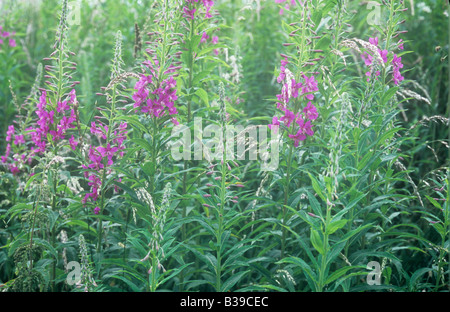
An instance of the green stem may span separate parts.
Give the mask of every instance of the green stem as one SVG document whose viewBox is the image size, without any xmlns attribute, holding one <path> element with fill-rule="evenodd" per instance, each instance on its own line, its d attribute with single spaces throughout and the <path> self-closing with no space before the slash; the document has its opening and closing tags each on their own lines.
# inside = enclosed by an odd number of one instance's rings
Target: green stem
<svg viewBox="0 0 450 312">
<path fill-rule="evenodd" d="M 56 203 L 57 195 L 57 185 L 58 181 L 57 176 L 57 170 L 55 167 L 55 170 L 53 178 L 53 189 L 51 209 L 52 209 L 52 214 L 56 212 L 57 201 Z M 57 260 L 58 259 L 54 259 L 51 269 L 51 287 L 52 291 L 55 291 L 56 268 Z M 50 243 L 53 248 L 55 248 L 56 240 L 56 221 L 51 230 L 51 239 Z M 55 155 L 57 155 L 57 152 L 55 152 Z"/>
<path fill-rule="evenodd" d="M 116 85 L 114 85 L 112 90 L 111 111 L 110 109 L 109 123 L 106 140 L 106 144 L 109 144 L 111 136 L 111 132 L 113 127 L 115 110 L 116 94 Z M 106 180 L 106 175 L 107 159 L 103 159 L 104 167 L 101 180 L 101 199 L 99 216 L 103 215 L 104 207 L 105 206 L 104 202 L 105 194 L 107 187 L 105 184 Z M 101 253 L 102 230 L 103 230 L 102 226 L 102 222 L 100 217 L 98 217 L 97 238 L 97 253 Z"/>
<path fill-rule="evenodd" d="M 103 170 L 103 172 L 101 182 L 102 187 L 101 188 L 101 197 L 100 210 L 98 219 L 97 232 L 98 237 L 97 238 L 97 254 L 101 252 L 102 243 L 101 245 L 102 239 L 102 229 L 103 231 L 102 225 L 102 221 L 100 217 L 103 213 L 104 205 L 104 195 L 106 188 L 104 185 L 105 180 L 106 176 L 106 170 Z"/>
<path fill-rule="evenodd" d="M 220 201 L 220 205 L 218 208 L 218 227 L 216 235 L 217 241 L 217 256 L 216 279 L 216 291 L 219 292 L 221 291 L 222 283 L 221 285 L 222 269 L 222 256 L 221 251 L 223 243 L 222 238 L 224 230 L 223 227 L 223 218 L 225 201 L 226 191 L 226 161 L 225 159 L 221 169 L 222 178 L 221 181 Z"/>
<path fill-rule="evenodd" d="M 193 80 L 193 70 L 194 58 L 193 58 L 191 45 L 189 45 L 189 58 L 188 71 L 189 69 L 188 78 L 188 85 L 189 93 L 191 93 L 192 86 Z M 189 164 L 188 160 L 184 160 L 183 186 L 182 190 L 182 194 L 185 195 L 187 191 L 187 185 Z M 189 126 L 191 122 L 191 108 L 192 98 L 189 94 L 187 101 L 187 110 L 188 108 L 187 117 L 187 122 Z M 181 230 L 182 242 L 184 242 L 187 238 L 187 228 L 186 230 L 187 225 L 183 223 Z M 194 30 L 194 20 L 191 20 L 190 29 L 189 40 L 190 44 L 192 41 Z M 187 203 L 184 203 L 182 211 L 182 218 L 185 219 L 187 215 Z M 180 291 L 182 291 L 184 278 L 183 270 L 180 275 Z"/>
<path fill-rule="evenodd" d="M 286 206 L 288 203 L 289 197 L 290 179 L 291 161 L 293 150 L 293 148 L 292 143 L 289 148 L 289 152 L 287 162 L 287 167 L 286 180 L 284 192 L 284 200 L 282 218 L 282 229 L 281 250 L 281 254 L 280 256 L 282 260 L 284 257 L 285 250 L 286 232 Z"/>
<path fill-rule="evenodd" d="M 156 277 L 157 263 L 156 264 L 157 259 L 156 256 L 153 256 L 152 259 L 152 264 L 151 281 L 151 285 L 150 290 L 151 292 L 155 292 L 157 287 L 156 282 Z"/>
<path fill-rule="evenodd" d="M 327 262 L 328 244 L 328 233 L 327 228 L 330 220 L 331 214 L 331 206 L 327 206 L 327 210 L 324 229 L 323 249 L 323 253 L 321 256 L 321 262 L 319 276 L 318 292 L 322 292 L 325 285 L 325 278 L 326 278 L 325 274 Z"/>
</svg>

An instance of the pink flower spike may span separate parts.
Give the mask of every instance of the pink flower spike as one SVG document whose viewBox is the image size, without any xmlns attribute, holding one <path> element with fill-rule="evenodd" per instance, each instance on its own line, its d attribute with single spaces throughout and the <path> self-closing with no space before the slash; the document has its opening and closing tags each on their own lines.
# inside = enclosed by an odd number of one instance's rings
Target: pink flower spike
<svg viewBox="0 0 450 312">
<path fill-rule="evenodd" d="M 100 212 L 100 208 L 99 207 L 95 207 L 94 212 L 94 214 L 98 215 Z"/>
</svg>

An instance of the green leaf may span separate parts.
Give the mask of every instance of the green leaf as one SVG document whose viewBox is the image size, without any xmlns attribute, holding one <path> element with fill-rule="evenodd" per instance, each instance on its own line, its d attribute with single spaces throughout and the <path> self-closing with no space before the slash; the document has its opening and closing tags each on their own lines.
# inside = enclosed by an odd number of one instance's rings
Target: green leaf
<svg viewBox="0 0 450 312">
<path fill-rule="evenodd" d="M 149 152 L 152 152 L 152 148 L 153 149 L 149 142 L 147 140 L 140 138 L 133 138 L 135 139 L 131 139 L 130 141 L 144 149 Z"/>
<path fill-rule="evenodd" d="M 319 253 L 323 255 L 325 252 L 324 248 L 323 247 L 323 243 L 319 233 L 316 230 L 312 229 L 311 228 L 311 232 L 310 239 L 313 246 Z"/>
<path fill-rule="evenodd" d="M 438 223 L 434 223 L 433 225 L 432 223 L 433 228 L 443 237 L 445 237 L 447 233 L 445 232 L 447 232 L 442 224 Z"/>
<path fill-rule="evenodd" d="M 226 292 L 230 290 L 238 281 L 242 279 L 243 276 L 250 272 L 250 270 L 245 271 L 241 272 L 240 272 L 231 276 L 228 280 L 224 282 L 220 290 L 217 290 L 221 292 Z"/>
<path fill-rule="evenodd" d="M 317 284 L 316 274 L 314 272 L 311 268 L 305 261 L 300 258 L 296 257 L 287 257 L 277 262 L 277 264 L 286 263 L 288 263 L 296 265 L 300 267 L 314 283 L 315 284 Z"/>
<path fill-rule="evenodd" d="M 394 96 L 397 91 L 398 91 L 399 87 L 392 87 L 384 93 L 381 100 L 383 105 L 386 105 L 390 99 Z"/>
<path fill-rule="evenodd" d="M 442 206 L 434 199 L 427 195 L 425 195 L 426 197 L 433 205 L 434 206 L 440 210 L 442 210 Z"/>
<path fill-rule="evenodd" d="M 308 172 L 308 174 L 311 180 L 312 184 L 312 186 L 315 191 L 320 197 L 325 203 L 327 199 L 324 195 L 322 191 L 324 188 L 324 187 L 320 185 L 318 181 L 312 174 Z"/>
<path fill-rule="evenodd" d="M 209 105 L 209 100 L 207 92 L 205 90 L 201 88 L 200 88 L 196 90 L 195 95 L 197 95 L 208 107 Z"/>
<path fill-rule="evenodd" d="M 24 190 L 27 190 L 31 183 L 36 179 L 42 175 L 41 171 L 40 173 L 37 173 L 30 177 L 27 182 L 25 186 Z"/>
<path fill-rule="evenodd" d="M 348 267 L 343 267 L 337 270 L 332 274 L 331 274 L 325 282 L 325 284 L 327 284 L 331 283 L 342 276 L 350 270 L 356 268 L 366 269 L 365 268 L 364 266 L 346 266 Z"/>
<path fill-rule="evenodd" d="M 327 233 L 330 235 L 337 231 L 339 229 L 343 227 L 344 227 L 348 220 L 344 219 L 339 220 L 335 221 L 334 221 L 329 224 L 326 228 Z"/>
</svg>

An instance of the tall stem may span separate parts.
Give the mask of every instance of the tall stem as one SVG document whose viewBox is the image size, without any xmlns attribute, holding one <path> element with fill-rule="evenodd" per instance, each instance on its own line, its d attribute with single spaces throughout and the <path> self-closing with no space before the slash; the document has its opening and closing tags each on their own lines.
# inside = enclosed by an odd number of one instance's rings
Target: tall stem
<svg viewBox="0 0 450 312">
<path fill-rule="evenodd" d="M 324 235 L 323 244 L 322 249 L 323 247 L 323 253 L 321 256 L 321 261 L 320 268 L 319 277 L 318 292 L 322 292 L 325 285 L 325 276 L 328 247 L 328 232 L 327 228 L 331 217 L 331 206 L 329 205 L 328 204 L 324 228 Z"/>
<path fill-rule="evenodd" d="M 193 70 L 194 58 L 192 54 L 192 49 L 190 44 L 189 51 L 189 58 L 188 71 L 189 69 L 188 78 L 188 84 L 189 92 L 191 92 L 192 85 L 193 81 Z M 188 160 L 184 160 L 183 188 L 182 194 L 185 195 L 187 191 L 187 185 L 189 164 Z M 188 109 L 187 116 L 187 122 L 189 126 L 191 122 L 191 109 L 192 97 L 189 95 L 187 105 Z M 187 233 L 186 224 L 183 223 L 181 230 L 182 242 L 186 241 Z M 189 42 L 193 42 L 192 41 L 194 30 L 194 20 L 191 20 Z M 183 206 L 182 214 L 182 218 L 185 219 L 187 215 L 187 205 L 186 202 Z M 184 277 L 183 270 L 180 274 L 180 291 L 182 290 Z"/>
<path fill-rule="evenodd" d="M 222 263 L 222 256 L 221 251 L 223 243 L 222 238 L 224 230 L 223 227 L 223 218 L 225 202 L 226 190 L 226 164 L 224 159 L 224 163 L 222 164 L 221 173 L 222 177 L 221 181 L 220 204 L 218 208 L 218 227 L 216 235 L 217 241 L 217 256 L 216 279 L 216 291 L 219 292 L 221 291 Z"/>
<path fill-rule="evenodd" d="M 286 205 L 288 204 L 289 196 L 290 180 L 291 160 L 293 151 L 293 147 L 294 146 L 290 145 L 289 150 L 287 162 L 287 167 L 286 180 L 284 192 L 284 201 L 282 218 L 282 231 L 281 250 L 281 254 L 280 256 L 282 260 L 284 257 L 285 250 L 286 232 Z"/>
<path fill-rule="evenodd" d="M 54 188 L 52 196 L 52 212 L 55 212 L 56 208 L 57 187 L 57 181 L 58 183 L 57 176 L 57 170 L 55 170 L 55 173 L 53 179 L 53 184 Z M 56 268 L 57 259 L 54 259 L 53 264 L 52 262 L 51 279 L 51 287 L 52 291 L 55 291 Z M 52 226 L 51 233 L 51 245 L 54 249 L 55 248 L 56 238 L 56 223 Z"/>
<path fill-rule="evenodd" d="M 106 144 L 108 145 L 110 141 L 113 121 L 115 112 L 116 92 L 116 85 L 114 85 L 112 91 L 111 109 L 110 113 L 108 130 L 106 137 Z M 106 178 L 106 174 L 107 160 L 104 159 L 104 166 L 102 174 L 101 183 L 101 196 L 100 209 L 99 216 L 102 215 L 103 213 L 105 204 L 104 203 L 105 194 L 107 186 L 105 184 Z M 103 230 L 100 216 L 98 219 L 97 236 L 98 234 L 97 243 L 97 253 L 101 253 L 102 230 Z"/>
</svg>

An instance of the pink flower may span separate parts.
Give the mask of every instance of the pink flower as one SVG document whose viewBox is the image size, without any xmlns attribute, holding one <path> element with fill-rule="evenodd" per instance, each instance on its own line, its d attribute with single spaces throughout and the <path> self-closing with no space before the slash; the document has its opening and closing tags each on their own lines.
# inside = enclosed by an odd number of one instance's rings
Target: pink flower
<svg viewBox="0 0 450 312">
<path fill-rule="evenodd" d="M 189 18 L 193 20 L 194 18 L 194 13 L 195 15 L 196 9 L 195 8 L 191 10 L 190 11 L 188 7 L 184 7 L 183 9 L 184 13 L 183 17 L 185 17 Z"/>
<path fill-rule="evenodd" d="M 284 80 L 286 76 L 285 72 L 285 68 L 286 67 L 282 66 L 280 68 L 280 73 L 278 77 L 277 78 L 277 82 L 280 83 Z"/>
<path fill-rule="evenodd" d="M 13 136 L 15 131 L 15 130 L 13 125 L 9 125 L 11 126 L 8 126 L 8 129 L 6 135 L 6 140 L 7 142 L 11 141 L 12 134 Z"/>
<path fill-rule="evenodd" d="M 69 94 L 69 102 L 73 104 L 76 103 L 76 93 L 75 89 L 72 89 Z"/>
<path fill-rule="evenodd" d="M 9 166 L 9 167 L 12 174 L 15 175 L 19 173 L 20 171 L 18 167 L 12 164 Z"/>
<path fill-rule="evenodd" d="M 311 125 L 310 121 L 304 122 L 304 121 L 300 116 L 296 121 L 296 122 L 299 126 L 298 132 L 294 135 L 290 134 L 289 137 L 294 140 L 294 147 L 298 147 L 300 141 L 304 141 L 307 137 L 306 135 L 312 136 L 314 133 L 312 129 L 312 125 Z"/>
<path fill-rule="evenodd" d="M 118 148 L 116 147 L 111 147 L 110 143 L 108 143 L 106 147 L 103 147 L 101 146 L 97 148 L 97 151 L 100 152 L 101 156 L 103 157 L 107 157 L 108 159 L 108 166 L 112 166 L 113 164 L 113 163 L 112 159 L 114 155 L 118 150 Z"/>
<path fill-rule="evenodd" d="M 201 41 L 199 42 L 204 43 L 209 39 L 209 38 L 208 34 L 205 32 L 202 34 Z"/>
<path fill-rule="evenodd" d="M 25 144 L 24 136 L 22 135 L 19 135 L 15 136 L 14 144 L 17 146 L 21 144 Z"/>
<path fill-rule="evenodd" d="M 303 110 L 303 112 L 307 118 L 311 120 L 315 120 L 318 118 L 318 114 L 317 109 L 311 102 L 310 100 L 307 105 Z"/>
<path fill-rule="evenodd" d="M 380 55 L 383 60 L 384 63 L 387 63 L 387 56 L 388 52 L 387 50 L 383 50 L 379 49 L 378 51 Z"/>
<path fill-rule="evenodd" d="M 396 85 L 403 80 L 404 80 L 404 78 L 401 74 L 399 69 L 403 68 L 403 64 L 401 62 L 401 57 L 399 57 L 395 54 L 394 54 L 392 62 L 393 68 L 393 80 L 395 85 Z"/>
<path fill-rule="evenodd" d="M 97 215 L 100 213 L 100 209 L 98 206 L 94 208 L 94 214 Z"/>
<path fill-rule="evenodd" d="M 72 135 L 70 139 L 69 138 L 69 143 L 72 149 L 72 150 L 76 150 L 76 148 L 78 144 L 78 142 L 76 142 L 73 135 Z"/>
<path fill-rule="evenodd" d="M 278 117 L 274 116 L 272 119 L 272 124 L 269 124 L 268 127 L 272 130 L 273 130 L 273 126 L 275 126 L 279 127 L 280 123 Z M 277 128 L 275 128 L 274 133 L 278 132 L 277 131 Z"/>
<path fill-rule="evenodd" d="M 374 37 L 376 38 L 369 38 L 369 43 L 371 43 L 373 45 L 378 46 L 378 37 Z"/>
<path fill-rule="evenodd" d="M 365 53 L 361 55 L 361 57 L 364 61 L 366 66 L 371 66 L 373 62 L 373 58 L 372 56 L 365 52 L 363 52 Z"/>
<path fill-rule="evenodd" d="M 289 128 L 291 124 L 296 118 L 297 117 L 294 113 L 287 109 L 285 111 L 285 115 L 279 119 L 284 122 L 286 126 L 287 127 Z"/>
<path fill-rule="evenodd" d="M 68 110 L 71 108 L 67 105 L 67 101 L 62 101 L 64 102 L 58 102 L 57 105 L 57 112 L 60 113 L 66 111 L 64 110 Z"/>
<path fill-rule="evenodd" d="M 304 94 L 314 92 L 319 90 L 318 87 L 317 81 L 316 81 L 314 76 L 313 75 L 309 78 L 305 75 L 303 75 L 304 81 L 304 83 L 302 89 L 302 93 Z M 307 94 L 306 97 L 307 99 L 312 100 L 314 99 L 314 95 L 312 94 Z"/>
</svg>

